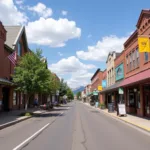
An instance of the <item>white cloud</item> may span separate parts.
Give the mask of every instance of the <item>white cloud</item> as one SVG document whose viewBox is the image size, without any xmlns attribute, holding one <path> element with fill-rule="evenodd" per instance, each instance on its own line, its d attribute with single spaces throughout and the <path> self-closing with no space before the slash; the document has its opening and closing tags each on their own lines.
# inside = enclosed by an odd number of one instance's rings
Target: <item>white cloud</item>
<svg viewBox="0 0 150 150">
<path fill-rule="evenodd" d="M 67 11 L 63 10 L 61 11 L 63 12 L 61 12 L 63 16 L 65 16 L 69 13 Z"/>
<path fill-rule="evenodd" d="M 51 8 L 46 7 L 46 5 L 42 3 L 38 2 L 40 3 L 36 3 L 38 4 L 32 7 L 29 6 L 28 9 L 34 12 L 35 12 L 41 17 L 47 18 L 51 16 L 53 12 Z"/>
<path fill-rule="evenodd" d="M 102 40 L 98 41 L 96 45 L 92 46 L 88 46 L 88 47 L 87 51 L 85 51 L 81 50 L 76 52 L 76 53 L 78 57 L 79 58 L 85 60 L 103 61 L 105 61 L 107 56 L 109 55 L 107 54 L 111 51 L 121 52 L 123 49 L 123 44 L 126 40 L 129 37 L 122 37 L 120 38 L 114 35 L 110 35 L 112 36 L 107 36 L 102 38 Z"/>
<path fill-rule="evenodd" d="M 23 12 L 19 11 L 17 7 L 14 4 L 13 0 L 0 0 L 0 19 L 3 23 L 3 24 L 7 25 L 11 25 L 24 24 L 27 22 L 28 18 Z"/>
<path fill-rule="evenodd" d="M 80 86 L 85 86 L 90 83 L 90 80 L 93 75 L 94 74 L 87 71 L 79 71 L 73 74 L 72 75 L 70 79 L 68 80 L 67 81 L 68 85 L 72 88 L 76 88 Z"/>
<path fill-rule="evenodd" d="M 60 52 L 58 52 L 59 57 L 60 56 L 62 56 L 64 55 Z"/>
<path fill-rule="evenodd" d="M 60 76 L 67 75 L 65 74 L 70 75 L 71 75 L 71 78 L 67 80 L 68 85 L 72 88 L 75 88 L 79 86 L 88 84 L 91 77 L 92 77 L 93 73 L 89 73 L 89 69 L 90 70 L 94 68 L 95 68 L 97 67 L 91 64 L 83 64 L 83 63 L 79 61 L 79 59 L 74 56 L 72 56 L 65 59 L 66 58 L 64 58 L 59 61 L 55 64 L 50 65 L 49 68 L 50 70 L 54 72 Z"/>
<path fill-rule="evenodd" d="M 14 2 L 18 5 L 22 5 L 24 2 L 24 0 L 17 0 Z"/>
<path fill-rule="evenodd" d="M 63 18 L 65 19 L 60 18 L 59 20 L 56 20 L 52 18 L 48 18 L 46 19 L 41 17 L 40 19 L 32 22 L 29 22 L 26 28 L 27 30 L 28 41 L 31 43 L 43 45 L 47 45 L 53 47 L 63 47 L 67 41 L 71 39 L 78 38 L 81 36 L 81 29 L 76 26 L 76 22 L 72 21 L 68 21 L 70 20 Z"/>
<path fill-rule="evenodd" d="M 55 64 L 50 65 L 49 68 L 51 70 L 57 74 L 60 75 L 62 75 L 70 73 L 75 73 L 79 71 L 82 71 L 91 69 L 95 68 L 95 66 L 90 64 L 87 65 L 82 63 L 83 62 L 78 61 L 80 60 L 74 56 L 71 56 L 67 58 L 64 58 L 59 61 Z"/>
</svg>

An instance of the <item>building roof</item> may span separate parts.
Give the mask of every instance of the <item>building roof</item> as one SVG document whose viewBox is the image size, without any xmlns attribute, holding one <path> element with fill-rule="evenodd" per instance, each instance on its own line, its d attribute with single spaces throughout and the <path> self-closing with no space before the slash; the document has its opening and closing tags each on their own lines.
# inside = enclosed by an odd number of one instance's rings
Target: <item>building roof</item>
<svg viewBox="0 0 150 150">
<path fill-rule="evenodd" d="M 22 32 L 24 27 L 22 26 L 4 26 L 7 32 L 6 39 L 6 40 L 5 44 L 9 46 L 10 48 L 14 49 L 17 42 Z"/>
<path fill-rule="evenodd" d="M 110 55 L 113 56 L 114 52 L 116 54 L 116 58 L 121 54 L 118 52 L 112 51 L 111 53 L 110 51 L 107 57 L 106 64 L 108 61 L 108 59 Z"/>
<path fill-rule="evenodd" d="M 137 26 L 137 29 L 140 25 L 142 20 L 143 15 L 147 14 L 150 15 L 150 9 L 146 9 L 142 10 L 139 18 L 136 26 Z"/>
<path fill-rule="evenodd" d="M 12 85 L 15 84 L 6 79 L 2 78 L 0 78 L 0 84 Z"/>
<path fill-rule="evenodd" d="M 91 80 L 95 77 L 97 73 L 101 71 L 100 68 L 98 69 L 97 70 L 92 77 Z"/>
</svg>

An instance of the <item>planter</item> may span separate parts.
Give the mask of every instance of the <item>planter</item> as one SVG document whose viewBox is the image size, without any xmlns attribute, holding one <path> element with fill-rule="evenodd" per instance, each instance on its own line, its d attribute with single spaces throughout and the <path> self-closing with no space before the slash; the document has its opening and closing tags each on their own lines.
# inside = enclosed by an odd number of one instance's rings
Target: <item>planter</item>
<svg viewBox="0 0 150 150">
<path fill-rule="evenodd" d="M 101 109 L 105 109 L 105 106 L 100 106 Z"/>
</svg>

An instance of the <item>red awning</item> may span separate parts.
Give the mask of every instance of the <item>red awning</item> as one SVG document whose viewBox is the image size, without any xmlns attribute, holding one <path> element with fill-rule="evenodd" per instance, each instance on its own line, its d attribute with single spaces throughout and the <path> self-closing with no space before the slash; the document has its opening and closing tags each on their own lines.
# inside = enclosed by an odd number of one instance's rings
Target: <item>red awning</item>
<svg viewBox="0 0 150 150">
<path fill-rule="evenodd" d="M 144 71 L 130 77 L 126 79 L 124 79 L 120 85 L 120 87 L 125 86 L 131 84 L 135 84 L 133 83 L 144 81 L 142 80 L 150 79 L 150 69 L 145 71 Z"/>
</svg>

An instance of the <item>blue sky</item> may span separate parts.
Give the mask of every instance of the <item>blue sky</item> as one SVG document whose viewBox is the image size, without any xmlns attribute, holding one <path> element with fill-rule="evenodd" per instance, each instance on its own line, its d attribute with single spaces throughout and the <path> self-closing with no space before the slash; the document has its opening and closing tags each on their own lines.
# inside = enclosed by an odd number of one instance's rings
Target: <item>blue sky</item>
<svg viewBox="0 0 150 150">
<path fill-rule="evenodd" d="M 22 24 L 26 26 L 28 42 L 31 49 L 41 48 L 43 51 L 43 55 L 47 58 L 49 65 L 49 69 L 54 72 L 58 74 L 58 76 L 65 79 L 72 88 L 73 88 L 90 83 L 90 79 L 94 72 L 100 67 L 103 71 L 106 66 L 105 62 L 107 56 L 110 51 L 114 50 L 118 52 L 122 51 L 124 42 L 136 28 L 136 24 L 139 16 L 142 9 L 148 9 L 147 6 L 150 6 L 150 1 L 148 0 L 139 1 L 135 0 L 123 0 L 125 1 L 116 0 L 110 1 L 112 0 L 81 0 L 83 1 L 75 0 L 31 0 L 0 0 L 0 20 L 2 20 L 3 24 L 7 24 L 11 25 Z"/>
</svg>

